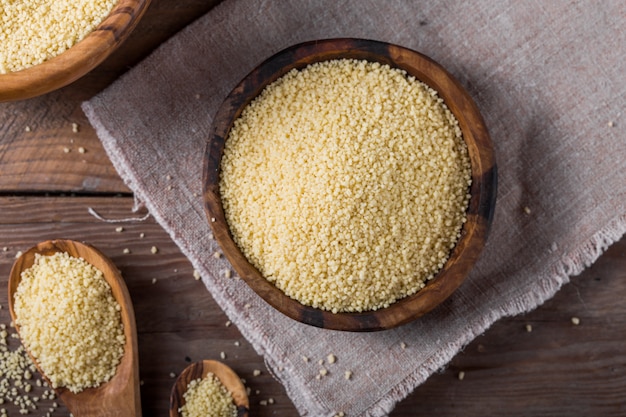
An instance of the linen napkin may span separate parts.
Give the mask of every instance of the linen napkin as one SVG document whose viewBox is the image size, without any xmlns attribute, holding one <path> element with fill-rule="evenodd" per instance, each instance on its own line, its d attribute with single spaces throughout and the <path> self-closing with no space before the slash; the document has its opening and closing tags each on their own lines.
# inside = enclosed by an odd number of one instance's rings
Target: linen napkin
<svg viewBox="0 0 626 417">
<path fill-rule="evenodd" d="M 483 2 L 457 0 L 435 2 L 358 0 L 346 1 L 292 0 L 261 1 L 227 0 L 173 37 L 144 61 L 82 106 L 120 175 L 190 260 L 213 297 L 260 354 L 303 416 L 332 416 L 342 411 L 347 416 L 382 416 L 497 319 L 531 310 L 552 296 L 573 275 L 578 274 L 626 231 L 626 120 L 622 114 L 626 97 L 626 3 L 620 1 L 588 2 L 555 1 L 537 2 L 511 0 Z M 482 111 L 495 146 L 499 171 L 497 207 L 491 234 L 483 255 L 466 282 L 439 308 L 414 322 L 392 330 L 356 334 L 315 328 L 295 322 L 270 308 L 240 280 L 225 278 L 226 260 L 212 257 L 219 248 L 211 237 L 201 198 L 202 158 L 213 115 L 225 96 L 254 66 L 281 49 L 303 41 L 336 37 L 357 37 L 390 42 L 422 52 L 446 67 L 467 89 Z M 332 353 L 338 358 L 334 364 L 325 364 L 329 373 L 320 379 L 318 360 Z"/>
</svg>

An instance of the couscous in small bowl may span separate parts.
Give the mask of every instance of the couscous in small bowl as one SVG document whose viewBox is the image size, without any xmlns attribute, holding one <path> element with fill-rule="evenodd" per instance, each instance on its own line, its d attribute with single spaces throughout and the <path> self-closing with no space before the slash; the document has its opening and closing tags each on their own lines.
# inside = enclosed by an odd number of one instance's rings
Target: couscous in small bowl
<svg viewBox="0 0 626 417">
<path fill-rule="evenodd" d="M 47 4 L 35 3 L 31 1 L 17 2 L 9 2 L 4 16 L 5 20 L 2 28 L 5 33 L 5 51 L 0 57 L 0 102 L 20 100 L 39 96 L 61 88 L 75 81 L 96 67 L 123 43 L 134 29 L 148 7 L 150 0 L 87 0 L 87 2 L 51 2 Z M 95 17 L 96 12 L 104 17 Z M 71 18 L 76 13 L 76 19 Z"/>
<path fill-rule="evenodd" d="M 411 321 L 434 309 L 460 286 L 484 248 L 494 211 L 497 175 L 493 147 L 479 109 L 459 83 L 440 65 L 418 52 L 387 43 L 357 39 L 329 39 L 296 45 L 276 54 L 255 68 L 227 97 L 214 118 L 204 161 L 204 193 L 205 209 L 214 234 L 226 257 L 243 280 L 272 307 L 297 321 L 322 328 L 352 331 L 385 330 Z"/>
</svg>

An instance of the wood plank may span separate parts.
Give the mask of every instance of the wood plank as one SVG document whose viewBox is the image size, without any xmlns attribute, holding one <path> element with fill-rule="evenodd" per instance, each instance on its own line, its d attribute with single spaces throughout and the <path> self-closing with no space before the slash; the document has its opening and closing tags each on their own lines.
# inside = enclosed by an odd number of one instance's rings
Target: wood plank
<svg viewBox="0 0 626 417">
<path fill-rule="evenodd" d="M 398 406 L 391 415 L 395 417 L 436 414 L 440 416 L 526 415 L 555 416 L 623 415 L 626 411 L 623 397 L 626 390 L 626 306 L 621 299 L 626 290 L 626 238 L 616 244 L 594 265 L 566 286 L 552 299 L 531 313 L 501 320 L 457 355 L 445 370 L 434 375 Z M 167 416 L 170 390 L 174 381 L 169 372 L 180 373 L 189 362 L 205 359 L 219 359 L 222 351 L 227 354 L 225 362 L 245 378 L 253 393 L 251 397 L 251 416 L 298 415 L 282 387 L 268 374 L 262 360 L 234 326 L 225 327 L 227 319 L 201 283 L 193 279 L 193 268 L 169 237 L 152 218 L 138 223 L 125 223 L 123 232 L 114 231 L 119 224 L 104 223 L 92 217 L 86 210 L 91 206 L 106 218 L 113 219 L 141 216 L 146 212 L 132 213 L 133 198 L 67 197 L 0 197 L 0 248 L 8 248 L 0 252 L 0 286 L 6 286 L 9 270 L 17 250 L 25 250 L 40 241 L 60 237 L 86 241 L 96 246 L 113 259 L 127 281 L 136 312 L 139 341 L 143 415 Z M 9 323 L 7 308 L 0 310 L 0 323 Z M 261 406 L 258 401 L 272 397 L 276 401 L 274 405 Z M 0 297 L 0 305 L 8 305 L 4 292 Z M 580 318 L 580 326 L 570 323 L 573 316 Z M 252 376 L 254 369 L 264 370 L 259 377 Z M 52 415 L 65 415 L 65 410 L 61 407 Z M 156 255 L 150 252 L 153 245 L 160 249 Z M 463 380 L 457 379 L 460 371 L 466 373 Z M 532 325 L 532 331 L 527 333 L 526 324 Z M 124 248 L 130 248 L 130 254 L 123 254 Z M 40 401 L 48 407 L 52 401 Z"/>
</svg>

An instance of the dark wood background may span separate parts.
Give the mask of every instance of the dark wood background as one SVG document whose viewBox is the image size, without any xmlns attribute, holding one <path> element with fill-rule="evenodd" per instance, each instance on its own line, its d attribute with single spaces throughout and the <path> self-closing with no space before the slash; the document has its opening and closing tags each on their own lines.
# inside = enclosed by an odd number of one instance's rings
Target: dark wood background
<svg viewBox="0 0 626 417">
<path fill-rule="evenodd" d="M 255 416 L 294 416 L 298 414 L 283 389 L 266 371 L 254 378 L 254 369 L 266 370 L 263 362 L 234 326 L 225 326 L 227 320 L 201 282 L 194 280 L 192 266 L 153 218 L 139 223 L 107 224 L 88 213 L 89 206 L 108 220 L 142 216 L 146 212 L 132 213 L 133 195 L 115 172 L 80 107 L 81 102 L 93 96 L 142 59 L 165 40 L 216 5 L 219 0 L 154 0 L 143 20 L 127 42 L 98 68 L 66 88 L 39 98 L 0 105 L 0 285 L 5 287 L 16 253 L 50 238 L 67 238 L 90 242 L 111 257 L 124 274 L 134 303 L 138 330 L 143 414 L 147 416 L 167 416 L 173 372 L 178 375 L 191 360 L 216 359 L 225 351 L 227 363 L 246 379 L 251 391 L 251 414 Z M 566 285 L 555 297 L 533 312 L 499 321 L 396 407 L 391 416 L 474 416 L 495 415 L 518 416 L 626 416 L 626 286 L 626 238 L 609 249 L 592 267 Z M 29 415 L 44 415 L 52 406 L 54 415 L 64 416 L 68 413 L 61 403 L 55 410 L 51 400 L 41 400 L 39 409 Z M 0 294 L 0 323 L 10 323 L 6 291 Z M 12 405 L 3 404 L 11 416 L 20 415 Z M 275 403 L 264 406 L 259 402 L 273 398 Z M 571 317 L 579 317 L 580 325 L 572 324 Z M 77 133 L 72 132 L 72 122 L 80 126 Z M 151 254 L 151 246 L 158 247 L 158 253 Z M 10 337 L 12 349 L 19 343 Z M 115 232 L 118 226 L 124 226 L 124 232 Z"/>
</svg>

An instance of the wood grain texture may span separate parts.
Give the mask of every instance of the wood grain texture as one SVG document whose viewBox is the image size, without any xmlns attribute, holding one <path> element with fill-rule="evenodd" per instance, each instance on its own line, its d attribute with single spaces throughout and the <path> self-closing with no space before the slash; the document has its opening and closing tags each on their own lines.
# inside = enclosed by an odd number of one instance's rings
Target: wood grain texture
<svg viewBox="0 0 626 417">
<path fill-rule="evenodd" d="M 35 66 L 23 70 L 0 75 L 0 101 L 20 100 L 38 96 L 68 85 L 94 68 L 110 55 L 129 35 L 135 27 L 150 3 L 150 0 L 119 0 L 110 13 L 95 30 L 90 33 L 82 40 L 61 54 Z"/>
<path fill-rule="evenodd" d="M 237 409 L 237 417 L 248 417 L 249 405 L 249 401 L 246 389 L 238 375 L 229 367 L 221 362 L 213 360 L 203 360 L 191 364 L 182 372 L 175 382 L 170 398 L 170 417 L 180 417 L 181 413 L 178 410 L 185 405 L 185 400 L 184 396 L 191 381 L 205 378 L 211 373 L 217 378 L 232 396 L 235 405 Z"/>
<path fill-rule="evenodd" d="M 427 313 L 447 298 L 463 281 L 480 255 L 486 241 L 495 208 L 497 173 L 493 147 L 483 120 L 476 105 L 457 80 L 441 66 L 422 54 L 402 47 L 381 42 L 358 39 L 332 39 L 303 43 L 286 49 L 267 59 L 242 80 L 227 97 L 214 118 L 204 160 L 204 190 L 205 208 L 215 235 L 225 254 L 237 272 L 257 294 L 279 311 L 300 322 L 323 328 L 352 331 L 371 331 L 389 329 L 406 323 Z M 471 198 L 467 219 L 461 232 L 461 237 L 446 264 L 427 286 L 416 293 L 379 310 L 359 313 L 333 313 L 303 305 L 287 296 L 251 265 L 235 243 L 229 231 L 222 205 L 219 189 L 220 163 L 228 132 L 245 107 L 268 85 L 293 69 L 300 69 L 312 63 L 341 58 L 362 59 L 387 64 L 394 68 L 400 68 L 437 91 L 458 120 L 470 156 L 472 172 Z"/>
</svg>

